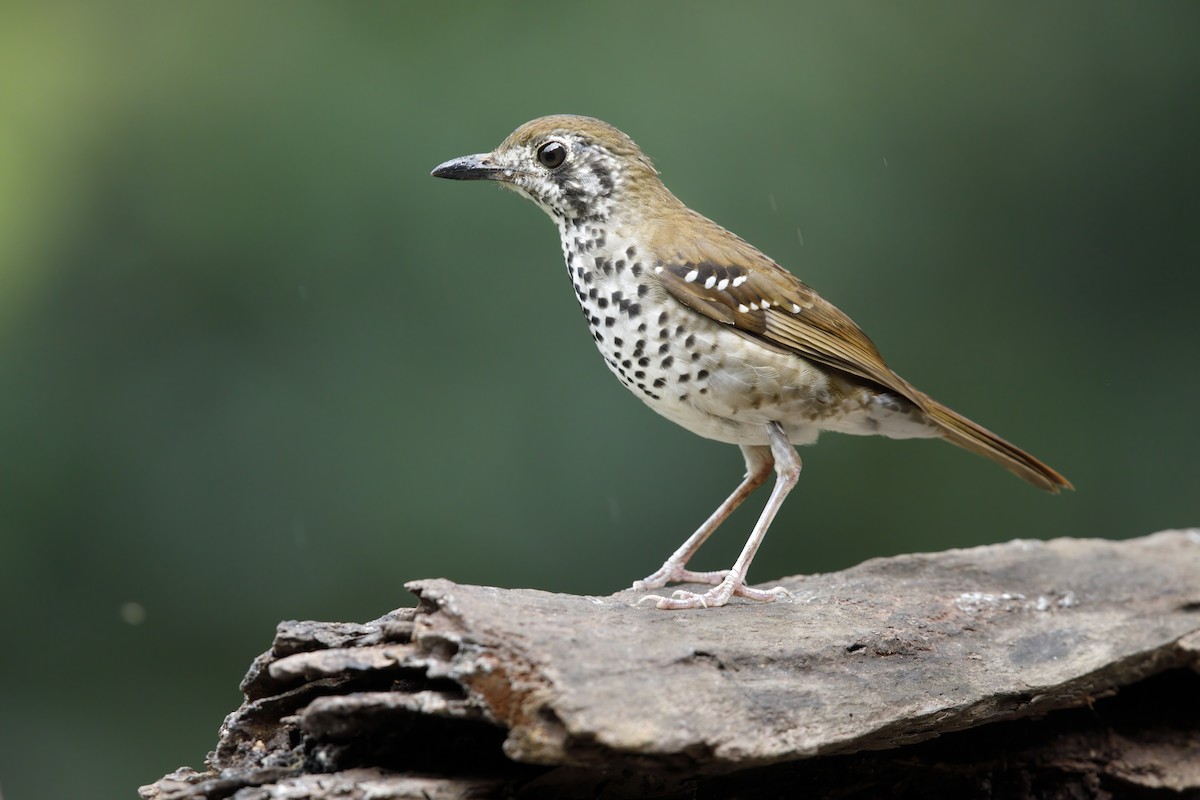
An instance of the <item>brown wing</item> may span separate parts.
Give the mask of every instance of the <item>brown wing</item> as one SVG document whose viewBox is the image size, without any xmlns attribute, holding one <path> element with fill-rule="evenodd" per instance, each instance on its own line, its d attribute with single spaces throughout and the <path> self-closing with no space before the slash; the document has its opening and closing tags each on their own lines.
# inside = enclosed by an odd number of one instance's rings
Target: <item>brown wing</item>
<svg viewBox="0 0 1200 800">
<path fill-rule="evenodd" d="M 942 428 L 946 440 L 992 459 L 1037 487 L 1053 492 L 1073 486 L 1060 474 L 1026 452 L 927 396 L 891 370 L 871 341 L 850 318 L 752 246 L 697 214 L 682 229 L 700 230 L 708 235 L 658 247 L 660 252 L 677 253 L 679 258 L 658 264 L 654 270 L 668 293 L 677 301 L 699 313 L 776 347 L 786 349 L 814 362 L 872 381 L 912 401 Z"/>
<path fill-rule="evenodd" d="M 777 347 L 781 347 L 816 362 L 877 383 L 921 405 L 923 395 L 888 368 L 876 347 L 851 319 L 788 272 L 757 252 L 754 262 L 746 263 L 744 248 L 723 258 L 711 251 L 708 258 L 663 264 L 656 267 L 656 274 L 667 291 L 674 299 L 700 313 Z"/>
</svg>

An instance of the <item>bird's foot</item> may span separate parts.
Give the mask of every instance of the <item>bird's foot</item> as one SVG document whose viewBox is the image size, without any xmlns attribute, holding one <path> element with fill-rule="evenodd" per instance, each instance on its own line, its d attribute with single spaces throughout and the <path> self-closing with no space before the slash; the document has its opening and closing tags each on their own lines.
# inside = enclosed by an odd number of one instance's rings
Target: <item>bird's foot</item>
<svg viewBox="0 0 1200 800">
<path fill-rule="evenodd" d="M 669 583 L 695 583 L 715 585 L 719 584 L 730 575 L 731 570 L 722 570 L 707 572 L 696 572 L 685 569 L 683 564 L 674 563 L 668 560 L 659 570 L 643 579 L 634 582 L 631 588 L 634 591 L 647 591 L 665 587 Z"/>
<path fill-rule="evenodd" d="M 762 602 L 770 602 L 781 597 L 790 597 L 791 593 L 783 587 L 776 587 L 766 590 L 755 589 L 745 585 L 743 581 L 735 581 L 727 570 L 725 577 L 713 588 L 701 594 L 684 590 L 677 590 L 669 597 L 654 595 L 646 595 L 639 600 L 637 606 L 649 601 L 654 601 L 657 608 L 668 610 L 721 607 L 726 604 L 732 596 L 737 596 Z"/>
</svg>

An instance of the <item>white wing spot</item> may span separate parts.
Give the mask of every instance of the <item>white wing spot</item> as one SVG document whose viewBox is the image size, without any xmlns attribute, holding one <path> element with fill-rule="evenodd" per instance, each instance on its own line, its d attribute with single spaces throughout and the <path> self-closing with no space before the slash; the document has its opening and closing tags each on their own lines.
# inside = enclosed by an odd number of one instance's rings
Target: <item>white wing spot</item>
<svg viewBox="0 0 1200 800">
<path fill-rule="evenodd" d="M 740 286 L 745 283 L 747 279 L 747 275 L 741 275 L 734 278 L 732 282 L 732 286 L 736 288 Z"/>
<path fill-rule="evenodd" d="M 749 308 L 744 304 L 739 304 L 737 308 L 739 312 L 744 313 L 748 312 Z"/>
<path fill-rule="evenodd" d="M 685 282 L 694 282 L 697 278 L 699 274 L 698 269 L 694 269 L 686 274 L 684 278 Z"/>
<path fill-rule="evenodd" d="M 728 278 L 723 278 L 717 283 L 716 288 L 720 291 L 724 291 L 728 286 L 730 282 Z"/>
<path fill-rule="evenodd" d="M 656 266 L 655 268 L 655 272 L 658 273 L 662 273 L 663 271 L 663 267 L 661 266 Z"/>
<path fill-rule="evenodd" d="M 748 305 L 751 310 L 758 310 L 758 306 L 756 303 L 752 302 Z"/>
<path fill-rule="evenodd" d="M 709 289 L 713 288 L 716 283 L 716 279 L 715 275 L 710 275 L 706 280 L 704 284 L 704 288 Z"/>
<path fill-rule="evenodd" d="M 766 310 L 770 306 L 770 302 L 765 298 L 760 300 L 760 305 L 763 310 Z"/>
<path fill-rule="evenodd" d="M 800 313 L 801 311 L 801 307 L 797 304 L 793 303 L 792 306 L 792 312 L 795 313 Z"/>
</svg>

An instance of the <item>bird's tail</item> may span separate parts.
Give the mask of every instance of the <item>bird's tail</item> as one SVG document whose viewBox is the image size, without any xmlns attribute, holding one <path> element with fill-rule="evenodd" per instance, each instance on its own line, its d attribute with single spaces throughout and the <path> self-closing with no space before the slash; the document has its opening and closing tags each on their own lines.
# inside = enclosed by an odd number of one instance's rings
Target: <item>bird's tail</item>
<svg viewBox="0 0 1200 800">
<path fill-rule="evenodd" d="M 1034 486 L 1056 494 L 1062 490 L 1075 488 L 1065 477 L 1035 457 L 931 398 L 923 395 L 921 405 L 927 416 L 941 427 L 945 439 L 965 449 L 993 460 Z"/>
</svg>

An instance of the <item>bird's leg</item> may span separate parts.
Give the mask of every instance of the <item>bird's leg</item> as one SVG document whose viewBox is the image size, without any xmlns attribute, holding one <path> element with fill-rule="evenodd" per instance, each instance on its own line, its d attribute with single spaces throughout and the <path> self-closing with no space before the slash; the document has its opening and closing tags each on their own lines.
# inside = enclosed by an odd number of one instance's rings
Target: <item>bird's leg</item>
<svg viewBox="0 0 1200 800">
<path fill-rule="evenodd" d="M 693 572 L 685 569 L 687 563 L 709 537 L 751 493 L 765 482 L 771 471 L 774 461 L 770 447 L 741 445 L 746 464 L 745 478 L 733 492 L 713 513 L 666 561 L 659 570 L 644 579 L 634 582 L 632 590 L 643 591 L 661 588 L 672 582 L 686 582 L 718 584 L 729 574 L 728 570 L 709 572 Z"/>
<path fill-rule="evenodd" d="M 767 530 L 789 492 L 797 481 L 801 468 L 801 460 L 778 423 L 768 423 L 770 451 L 773 456 L 777 479 L 771 495 L 747 542 L 733 567 L 716 586 L 702 594 L 679 590 L 669 598 L 657 597 L 657 608 L 662 609 L 680 609 L 723 606 L 734 595 L 756 600 L 770 601 L 788 593 L 780 587 L 766 591 L 748 588 L 745 581 L 749 566 L 764 538 Z"/>
</svg>

